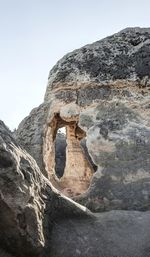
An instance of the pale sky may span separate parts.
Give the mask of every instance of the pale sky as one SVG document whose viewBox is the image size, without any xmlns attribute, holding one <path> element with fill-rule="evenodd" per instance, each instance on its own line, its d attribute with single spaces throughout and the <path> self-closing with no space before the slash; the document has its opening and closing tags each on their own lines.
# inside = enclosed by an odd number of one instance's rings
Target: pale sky
<svg viewBox="0 0 150 257">
<path fill-rule="evenodd" d="M 12 129 L 16 128 L 23 118 L 28 115 L 32 109 L 42 103 L 44 95 L 46 89 L 47 79 L 49 71 L 62 56 L 68 52 L 80 47 L 88 43 L 91 43 L 104 37 L 112 34 L 126 27 L 140 26 L 141 27 L 150 27 L 150 0 L 87 0 L 0 0 L 0 118 Z"/>
</svg>

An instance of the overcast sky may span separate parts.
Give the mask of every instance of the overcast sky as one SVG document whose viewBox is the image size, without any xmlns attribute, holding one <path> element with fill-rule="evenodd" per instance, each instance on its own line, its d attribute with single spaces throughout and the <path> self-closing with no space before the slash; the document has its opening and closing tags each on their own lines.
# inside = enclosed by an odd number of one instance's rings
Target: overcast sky
<svg viewBox="0 0 150 257">
<path fill-rule="evenodd" d="M 28 115 L 31 109 L 42 103 L 46 87 L 48 74 L 53 65 L 65 54 L 88 43 L 91 43 L 104 37 L 112 34 L 126 27 L 138 26 L 143 27 L 150 27 L 150 0 L 71 0 L 0 0 L 0 118 L 12 129 L 16 128 L 21 120 Z"/>
</svg>

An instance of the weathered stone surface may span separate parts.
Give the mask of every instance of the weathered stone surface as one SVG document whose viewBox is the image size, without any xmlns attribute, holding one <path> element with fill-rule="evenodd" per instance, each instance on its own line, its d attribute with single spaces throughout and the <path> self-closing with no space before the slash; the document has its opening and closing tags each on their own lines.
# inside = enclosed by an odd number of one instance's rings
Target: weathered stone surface
<svg viewBox="0 0 150 257">
<path fill-rule="evenodd" d="M 98 169 L 94 175 L 89 189 L 85 197 L 87 206 L 91 209 L 104 210 L 120 208 L 118 209 L 139 209 L 141 210 L 150 208 L 150 155 L 149 157 L 150 149 L 150 128 L 149 123 L 150 121 L 149 116 L 150 112 L 144 108 L 144 99 L 139 103 L 134 105 L 134 110 L 129 102 L 114 101 L 112 102 L 102 103 L 95 108 L 91 108 L 91 110 L 83 113 L 80 117 L 80 125 L 87 129 L 87 147 L 94 163 L 97 165 Z M 89 125 L 89 120 L 92 122 Z"/>
<path fill-rule="evenodd" d="M 44 203 L 41 195 L 41 191 L 44 186 L 44 180 L 42 180 L 40 171 L 34 160 L 25 152 L 17 145 L 13 137 L 4 124 L 0 121 L 0 241 L 3 246 L 9 249 L 13 252 L 17 251 L 22 256 L 26 255 L 31 256 L 38 256 L 44 244 L 45 239 L 44 239 L 42 219 L 44 218 Z"/>
<path fill-rule="evenodd" d="M 44 126 L 42 146 L 40 146 L 41 152 L 37 151 L 37 155 L 33 156 L 43 164 L 43 171 L 56 187 L 64 192 L 64 187 L 69 185 L 77 189 L 81 182 L 86 176 L 85 162 L 78 161 L 83 154 L 95 172 L 92 179 L 88 179 L 90 184 L 88 191 L 75 199 L 87 206 L 94 211 L 101 211 L 115 209 L 122 209 L 145 210 L 150 209 L 150 158 L 149 154 L 150 148 L 150 75 L 149 71 L 150 45 L 150 29 L 134 28 L 128 28 L 116 34 L 81 48 L 70 53 L 63 57 L 54 67 L 50 72 L 48 82 L 44 103 L 47 107 L 45 118 L 43 121 Z M 60 181 L 55 178 L 55 151 L 54 147 L 56 134 L 58 129 L 64 126 L 69 128 L 74 124 L 77 129 L 83 131 L 84 137 L 78 137 L 76 132 L 74 138 L 80 147 L 80 157 L 74 154 L 70 155 L 69 162 L 66 162 L 66 166 L 64 174 Z M 82 179 L 73 180 L 70 176 L 69 182 L 61 184 L 63 180 L 70 171 L 70 175 L 73 171 L 72 167 L 73 159 L 75 159 L 78 170 L 74 169 L 74 177 L 82 171 Z M 24 126 L 20 126 L 17 136 L 23 142 L 28 133 L 25 127 L 25 121 Z M 75 189 L 69 188 L 72 197 L 76 194 L 83 193 L 83 189 L 87 188 L 86 184 L 75 193 Z M 73 137 L 69 142 L 69 132 L 66 138 L 67 142 L 73 143 Z M 27 134 L 21 134 L 25 129 Z M 33 138 L 37 134 L 33 132 Z M 81 141 L 84 140 L 84 148 Z M 33 149 L 29 142 L 29 148 Z"/>
<path fill-rule="evenodd" d="M 55 257 L 59 257 L 63 256 L 68 257 L 86 256 L 91 257 L 150 257 L 150 245 L 149 241 L 150 233 L 150 228 L 149 224 L 150 220 L 150 212 L 122 211 L 112 211 L 107 213 L 98 214 L 96 219 L 73 219 L 63 220 L 56 223 L 53 229 L 52 234 L 52 241 L 51 256 Z"/>
<path fill-rule="evenodd" d="M 54 220 L 59 217 L 66 217 L 69 215 L 75 215 L 80 216 L 90 214 L 86 208 L 75 203 L 69 199 L 64 197 L 55 190 L 47 179 L 42 174 L 34 159 L 24 150 L 16 142 L 11 133 L 4 124 L 4 123 L 0 121 L 0 247 L 1 247 L 12 253 L 17 257 L 39 257 L 37 256 L 44 257 L 49 256 L 50 241 L 50 235 Z"/>
<path fill-rule="evenodd" d="M 66 89 L 68 82 L 75 82 L 80 83 L 87 82 L 98 83 L 111 82 L 117 80 L 130 80 L 134 81 L 138 79 L 142 79 L 146 77 L 143 82 L 145 85 L 149 85 L 150 67 L 149 68 L 150 48 L 150 28 L 142 29 L 144 28 L 128 28 L 118 33 L 106 38 L 91 44 L 85 46 L 66 55 L 53 67 L 49 74 L 49 79 L 45 100 L 49 101 L 51 97 L 51 89 L 60 89 L 60 83 L 66 83 Z M 91 94 L 94 95 L 93 89 Z M 101 96 L 104 94 L 101 92 Z M 72 83 L 72 88 L 74 85 Z M 99 95 L 100 97 L 100 90 Z M 89 91 L 90 94 L 90 88 Z"/>
<path fill-rule="evenodd" d="M 150 91 L 150 69 L 149 65 L 150 51 L 150 29 L 131 28 L 120 32 L 112 36 L 77 50 L 63 57 L 50 72 L 44 103 L 32 111 L 28 117 L 23 120 L 15 134 L 16 142 L 11 133 L 1 121 L 0 124 L 0 246 L 18 257 L 57 257 L 61 256 L 68 257 L 84 256 L 91 257 L 150 257 L 150 245 L 149 241 L 150 235 L 150 211 L 141 212 L 133 210 L 150 210 Z M 66 139 L 67 143 L 66 152 L 66 164 L 62 178 L 58 179 L 55 169 L 57 149 L 57 132 L 61 127 L 66 127 Z M 84 207 L 76 203 L 56 190 L 55 187 L 74 198 L 95 212 L 99 211 L 116 210 L 94 215 Z M 90 174 L 88 181 L 84 179 Z M 131 211 L 121 211 L 116 209 L 129 210 Z M 86 191 L 88 182 L 90 186 Z M 82 195 L 73 197 L 79 193 Z"/>
<path fill-rule="evenodd" d="M 44 127 L 48 113 L 48 108 L 49 106 L 45 104 L 41 104 L 39 107 L 35 108 L 31 111 L 30 115 L 25 118 L 20 124 L 16 132 L 15 133 L 15 137 L 18 143 L 24 148 L 25 148 L 28 153 L 36 160 L 38 165 L 45 175 L 46 175 L 43 162 L 43 158 L 42 154 L 43 150 L 43 141 L 44 131 Z"/>
</svg>

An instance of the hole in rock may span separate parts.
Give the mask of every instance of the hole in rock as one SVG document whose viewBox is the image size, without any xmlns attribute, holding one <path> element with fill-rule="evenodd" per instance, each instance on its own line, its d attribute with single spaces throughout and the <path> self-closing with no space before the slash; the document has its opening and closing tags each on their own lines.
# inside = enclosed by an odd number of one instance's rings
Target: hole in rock
<svg viewBox="0 0 150 257">
<path fill-rule="evenodd" d="M 81 194 L 85 192 L 88 188 L 93 174 L 96 169 L 91 159 L 86 146 L 86 133 L 78 126 L 78 122 L 73 120 L 68 122 L 64 121 L 57 113 L 49 126 L 47 132 L 45 140 L 45 154 L 44 158 L 47 172 L 48 172 L 48 176 L 52 184 L 59 190 L 69 197 L 73 197 Z"/>
<path fill-rule="evenodd" d="M 64 127 L 60 128 L 62 129 L 58 129 L 55 140 L 55 173 L 58 178 L 61 178 L 63 176 L 66 163 L 66 144 L 67 146 L 66 141 L 66 128 Z"/>
</svg>

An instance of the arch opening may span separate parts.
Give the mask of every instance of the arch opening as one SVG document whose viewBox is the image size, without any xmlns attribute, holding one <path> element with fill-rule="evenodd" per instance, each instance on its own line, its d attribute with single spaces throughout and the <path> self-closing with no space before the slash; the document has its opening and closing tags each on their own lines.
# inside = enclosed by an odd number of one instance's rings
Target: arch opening
<svg viewBox="0 0 150 257">
<path fill-rule="evenodd" d="M 64 120 L 57 114 L 56 114 L 47 131 L 46 139 L 45 144 L 48 150 L 46 154 L 45 163 L 49 178 L 52 183 L 55 187 L 66 195 L 72 197 L 80 195 L 87 191 L 89 187 L 90 182 L 94 172 L 95 171 L 86 146 L 86 133 L 78 126 L 78 122 L 73 120 L 68 122 Z"/>
</svg>

